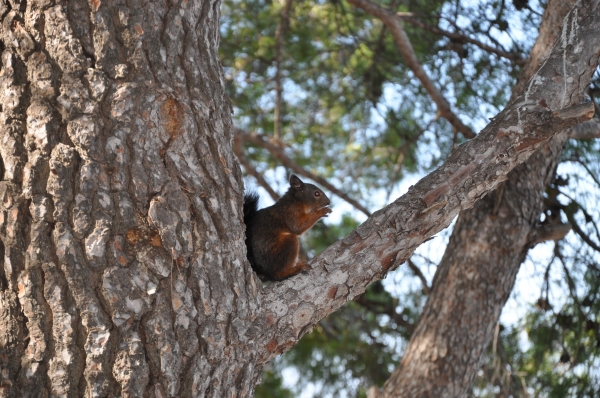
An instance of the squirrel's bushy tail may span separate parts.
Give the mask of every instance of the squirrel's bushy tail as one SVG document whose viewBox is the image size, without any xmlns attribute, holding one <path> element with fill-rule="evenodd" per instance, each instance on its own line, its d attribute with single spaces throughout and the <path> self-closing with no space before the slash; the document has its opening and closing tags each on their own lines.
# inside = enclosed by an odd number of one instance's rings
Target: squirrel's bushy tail
<svg viewBox="0 0 600 398">
<path fill-rule="evenodd" d="M 259 195 L 255 192 L 251 192 L 244 195 L 243 214 L 243 219 L 246 226 L 246 238 L 245 242 L 247 247 L 247 257 L 253 269 L 256 269 L 256 265 L 254 259 L 252 248 L 251 243 L 250 245 L 252 230 L 251 225 L 253 216 L 257 212 L 258 208 Z"/>
<path fill-rule="evenodd" d="M 253 215 L 257 212 L 258 208 L 259 195 L 255 192 L 251 192 L 244 195 L 243 214 L 244 219 L 244 223 L 248 226 L 251 219 Z"/>
</svg>

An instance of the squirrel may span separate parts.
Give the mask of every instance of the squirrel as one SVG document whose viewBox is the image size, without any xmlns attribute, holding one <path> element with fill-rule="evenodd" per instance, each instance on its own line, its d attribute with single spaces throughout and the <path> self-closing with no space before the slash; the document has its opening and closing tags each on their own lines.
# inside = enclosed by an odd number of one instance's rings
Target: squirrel
<svg viewBox="0 0 600 398">
<path fill-rule="evenodd" d="M 257 274 L 265 279 L 282 280 L 303 271 L 307 271 L 311 268 L 305 261 L 298 259 L 300 245 L 298 237 L 314 225 L 321 218 L 326 216 L 333 211 L 329 208 L 330 200 L 323 191 L 313 184 L 305 183 L 296 176 L 292 174 L 289 179 L 290 187 L 286 193 L 272 206 L 257 210 L 259 196 L 255 193 L 245 194 L 243 210 L 246 229 L 246 235 L 247 257 L 252 267 Z"/>
</svg>

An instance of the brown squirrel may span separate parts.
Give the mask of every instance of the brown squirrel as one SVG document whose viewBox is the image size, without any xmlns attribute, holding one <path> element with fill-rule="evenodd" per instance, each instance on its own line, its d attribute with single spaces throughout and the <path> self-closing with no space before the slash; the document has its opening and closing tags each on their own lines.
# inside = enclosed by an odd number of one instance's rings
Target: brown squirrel
<svg viewBox="0 0 600 398">
<path fill-rule="evenodd" d="M 281 280 L 296 274 L 301 271 L 310 270 L 310 266 L 304 261 L 298 259 L 300 245 L 298 237 L 310 228 L 322 217 L 327 217 L 332 211 L 328 206 L 330 201 L 323 191 L 313 184 L 304 183 L 296 175 L 290 175 L 290 188 L 274 205 L 257 211 L 259 197 L 256 193 L 252 193 L 244 195 L 244 222 L 246 226 L 246 235 L 247 257 L 253 269 L 263 278 L 275 280 Z"/>
</svg>

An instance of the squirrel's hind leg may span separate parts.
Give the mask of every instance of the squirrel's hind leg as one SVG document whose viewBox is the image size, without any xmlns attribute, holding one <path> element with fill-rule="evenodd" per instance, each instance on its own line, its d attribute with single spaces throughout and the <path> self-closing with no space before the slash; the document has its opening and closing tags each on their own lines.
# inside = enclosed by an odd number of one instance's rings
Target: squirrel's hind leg
<svg viewBox="0 0 600 398">
<path fill-rule="evenodd" d="M 298 260 L 293 262 L 293 263 L 278 271 L 273 274 L 273 278 L 276 280 L 282 280 L 294 275 L 300 272 L 304 271 L 308 271 L 312 268 L 304 261 L 298 259 Z"/>
<path fill-rule="evenodd" d="M 298 238 L 294 235 L 287 235 L 284 242 L 278 246 L 284 248 L 275 258 L 278 263 L 278 265 L 272 274 L 273 279 L 278 280 L 282 280 L 301 272 L 311 270 L 310 266 L 305 262 L 299 259 L 298 260 L 299 248 L 299 243 Z"/>
</svg>

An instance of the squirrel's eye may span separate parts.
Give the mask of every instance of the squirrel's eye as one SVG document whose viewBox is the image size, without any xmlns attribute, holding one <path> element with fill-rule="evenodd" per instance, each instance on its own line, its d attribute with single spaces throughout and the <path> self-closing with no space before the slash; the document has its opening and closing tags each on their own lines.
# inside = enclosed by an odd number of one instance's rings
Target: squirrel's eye
<svg viewBox="0 0 600 398">
<path fill-rule="evenodd" d="M 315 197 L 319 197 L 320 196 L 320 192 L 319 191 L 315 191 L 314 194 Z"/>
</svg>

